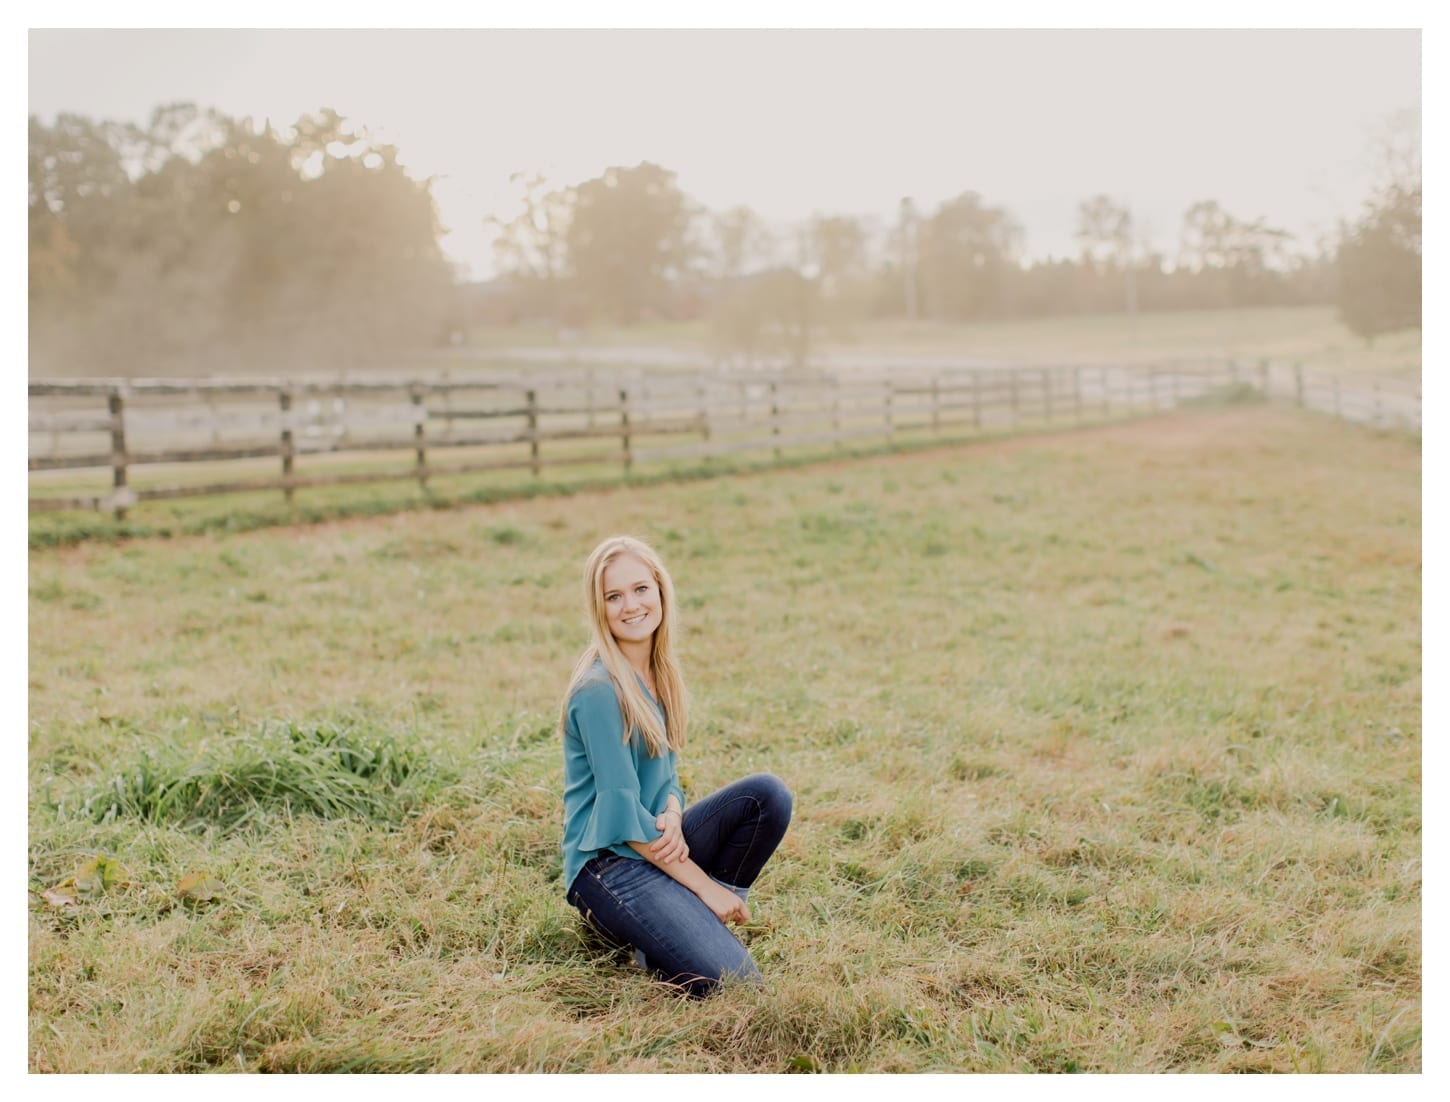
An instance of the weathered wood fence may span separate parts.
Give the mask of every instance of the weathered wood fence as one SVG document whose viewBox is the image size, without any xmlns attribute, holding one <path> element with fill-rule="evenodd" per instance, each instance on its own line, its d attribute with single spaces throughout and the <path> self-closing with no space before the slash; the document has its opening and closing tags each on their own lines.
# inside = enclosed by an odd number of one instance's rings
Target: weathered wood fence
<svg viewBox="0 0 1450 1102">
<path fill-rule="evenodd" d="M 1090 421 L 1161 410 L 1236 385 L 1275 395 L 1289 385 L 1271 364 L 1220 360 L 1131 366 L 902 370 L 885 374 L 801 372 L 770 373 L 548 368 L 523 373 L 349 380 L 91 380 L 30 383 L 30 511 L 107 510 L 119 514 L 141 501 L 278 489 L 290 500 L 300 488 L 405 479 L 516 469 L 536 475 L 563 466 L 616 464 L 627 474 L 637 465 L 761 452 L 844 446 L 849 441 L 923 440 Z M 1343 386 L 1299 368 L 1292 377 L 1293 396 L 1304 405 L 1375 422 L 1419 422 L 1418 390 L 1410 400 L 1400 393 Z M 61 492 L 84 471 L 99 484 L 94 492 Z M 389 453 L 412 453 L 403 463 L 388 458 Z M 145 485 L 131 484 L 137 472 L 145 472 Z"/>
<path fill-rule="evenodd" d="M 1302 407 L 1348 420 L 1386 429 L 1406 429 L 1419 432 L 1422 426 L 1422 397 L 1418 380 L 1332 371 L 1296 364 L 1278 366 L 1271 370 L 1266 392 L 1269 396 L 1291 400 Z"/>
</svg>

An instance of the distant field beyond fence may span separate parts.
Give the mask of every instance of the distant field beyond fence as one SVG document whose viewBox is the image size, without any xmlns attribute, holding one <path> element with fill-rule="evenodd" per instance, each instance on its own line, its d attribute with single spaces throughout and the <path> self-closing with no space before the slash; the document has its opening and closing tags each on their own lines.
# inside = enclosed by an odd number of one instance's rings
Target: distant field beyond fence
<svg viewBox="0 0 1450 1102">
<path fill-rule="evenodd" d="M 1198 360 L 1129 366 L 900 369 L 887 373 L 640 371 L 599 367 L 362 380 L 90 380 L 30 383 L 29 454 L 30 511 L 103 510 L 121 515 L 137 502 L 278 489 L 290 500 L 300 488 L 408 479 L 426 487 L 433 477 L 513 469 L 541 476 L 546 469 L 614 465 L 627 474 L 640 465 L 710 460 L 743 452 L 782 455 L 861 442 L 918 441 L 1085 423 L 1170 409 L 1184 402 L 1249 390 L 1357 421 L 1419 430 L 1421 416 L 1418 386 L 1260 362 Z"/>
</svg>

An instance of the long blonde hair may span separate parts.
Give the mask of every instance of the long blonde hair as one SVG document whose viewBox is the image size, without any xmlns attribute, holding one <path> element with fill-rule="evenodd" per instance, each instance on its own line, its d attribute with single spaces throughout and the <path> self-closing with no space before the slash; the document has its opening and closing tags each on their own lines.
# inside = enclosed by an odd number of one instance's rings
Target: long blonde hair
<svg viewBox="0 0 1450 1102">
<path fill-rule="evenodd" d="M 678 751 L 684 747 L 689 705 L 681 671 L 674 653 L 675 599 L 673 581 L 658 554 L 646 544 L 630 536 L 613 536 L 598 544 L 586 561 L 583 573 L 586 611 L 592 638 L 576 664 L 560 712 L 560 730 L 566 725 L 569 698 L 597 660 L 601 658 L 618 698 L 626 739 L 637 729 L 652 758 L 669 750 Z M 650 661 L 657 699 L 665 710 L 665 722 L 661 721 L 609 627 L 604 592 L 604 573 L 608 566 L 623 554 L 636 558 L 651 572 L 660 592 L 661 621 L 653 636 Z"/>
</svg>

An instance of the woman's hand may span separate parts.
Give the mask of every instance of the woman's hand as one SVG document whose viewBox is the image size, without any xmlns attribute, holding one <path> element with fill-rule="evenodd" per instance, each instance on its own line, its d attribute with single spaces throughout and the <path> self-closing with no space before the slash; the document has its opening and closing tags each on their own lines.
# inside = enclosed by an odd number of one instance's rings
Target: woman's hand
<svg viewBox="0 0 1450 1102">
<path fill-rule="evenodd" d="M 750 913 L 745 903 L 735 893 L 711 880 L 699 894 L 702 900 L 723 923 L 744 924 L 750 922 Z"/>
<path fill-rule="evenodd" d="M 689 851 L 682 832 L 682 813 L 672 805 L 655 819 L 655 827 L 662 832 L 662 837 L 650 845 L 649 850 L 652 857 L 661 864 L 667 864 L 673 861 L 683 861 L 688 857 Z"/>
</svg>

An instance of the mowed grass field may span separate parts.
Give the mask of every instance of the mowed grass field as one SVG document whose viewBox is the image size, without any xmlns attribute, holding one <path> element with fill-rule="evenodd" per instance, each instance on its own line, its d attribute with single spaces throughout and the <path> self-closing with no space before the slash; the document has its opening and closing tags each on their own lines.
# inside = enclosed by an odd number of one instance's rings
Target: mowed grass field
<svg viewBox="0 0 1450 1102">
<path fill-rule="evenodd" d="M 1417 1072 L 1421 1067 L 1420 443 L 1284 408 L 1252 406 L 752 475 L 237 534 L 32 551 L 29 578 L 29 1066 L 32 1071 L 889 1072 Z M 755 769 L 779 773 L 797 795 L 793 827 L 752 897 L 751 945 L 766 983 L 689 1003 L 586 944 L 558 881 L 561 761 L 556 721 L 560 692 L 585 635 L 578 572 L 595 541 L 617 531 L 651 540 L 671 563 L 681 603 L 682 651 L 696 710 L 682 777 L 694 797 Z"/>
</svg>

